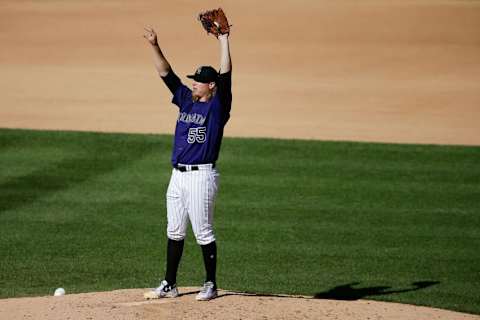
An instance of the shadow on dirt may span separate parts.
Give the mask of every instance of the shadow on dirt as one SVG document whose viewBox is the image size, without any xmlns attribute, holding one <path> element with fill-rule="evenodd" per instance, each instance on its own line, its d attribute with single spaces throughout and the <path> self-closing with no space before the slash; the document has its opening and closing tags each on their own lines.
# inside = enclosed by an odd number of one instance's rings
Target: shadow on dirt
<svg viewBox="0 0 480 320">
<path fill-rule="evenodd" d="M 402 293 L 424 289 L 440 283 L 439 281 L 418 281 L 412 283 L 412 287 L 403 289 L 393 289 L 388 286 L 379 286 L 360 288 L 352 288 L 360 283 L 358 281 L 335 287 L 327 291 L 318 293 L 313 296 L 278 294 L 269 294 L 249 292 L 220 291 L 218 298 L 220 298 L 234 295 L 239 296 L 269 297 L 280 298 L 319 299 L 343 300 L 348 301 L 352 301 L 366 298 L 370 296 L 383 295 Z M 197 293 L 197 291 L 192 293 Z"/>
<path fill-rule="evenodd" d="M 420 281 L 416 282 L 413 282 L 411 288 L 399 289 L 395 289 L 388 286 L 378 286 L 359 288 L 355 288 L 352 286 L 357 286 L 360 282 L 354 282 L 343 285 L 337 286 L 327 291 L 322 292 L 315 294 L 314 298 L 319 299 L 345 300 L 350 301 L 357 300 L 372 296 L 393 294 L 421 290 L 440 283 L 439 281 Z"/>
</svg>

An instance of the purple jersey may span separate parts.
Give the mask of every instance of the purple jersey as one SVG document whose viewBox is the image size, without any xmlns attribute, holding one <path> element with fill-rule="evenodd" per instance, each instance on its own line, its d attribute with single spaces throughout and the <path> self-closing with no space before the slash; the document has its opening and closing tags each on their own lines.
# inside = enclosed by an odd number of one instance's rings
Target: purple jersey
<svg viewBox="0 0 480 320">
<path fill-rule="evenodd" d="M 182 83 L 172 70 L 163 79 L 173 94 L 172 102 L 180 108 L 175 131 L 174 144 L 171 161 L 174 166 L 178 164 L 198 164 L 215 163 L 218 158 L 220 148 L 223 135 L 223 129 L 230 116 L 232 98 L 231 89 L 231 72 L 220 74 L 217 83 L 217 93 L 207 102 L 192 101 L 192 91 Z"/>
</svg>

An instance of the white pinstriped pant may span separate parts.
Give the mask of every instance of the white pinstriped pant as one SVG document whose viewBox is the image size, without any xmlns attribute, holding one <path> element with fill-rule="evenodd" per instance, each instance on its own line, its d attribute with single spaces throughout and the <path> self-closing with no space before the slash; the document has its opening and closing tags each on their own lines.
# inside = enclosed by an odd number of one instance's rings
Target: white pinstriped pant
<svg viewBox="0 0 480 320">
<path fill-rule="evenodd" d="M 167 237 L 173 240 L 183 240 L 186 235 L 186 231 L 189 219 L 198 244 L 205 245 L 215 241 L 213 229 L 213 219 L 214 205 L 218 187 L 220 174 L 210 165 L 198 165 L 199 170 L 182 172 L 176 169 L 173 169 L 166 195 L 167 203 Z"/>
</svg>

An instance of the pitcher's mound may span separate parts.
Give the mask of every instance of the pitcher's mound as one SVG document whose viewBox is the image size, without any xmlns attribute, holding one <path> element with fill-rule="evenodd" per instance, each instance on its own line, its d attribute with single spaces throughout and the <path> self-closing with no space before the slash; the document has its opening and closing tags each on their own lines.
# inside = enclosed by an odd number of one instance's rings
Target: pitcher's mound
<svg viewBox="0 0 480 320">
<path fill-rule="evenodd" d="M 346 301 L 315 299 L 310 297 L 275 295 L 267 296 L 232 292 L 220 290 L 218 298 L 207 302 L 198 302 L 194 299 L 199 288 L 180 288 L 180 297 L 172 299 L 143 300 L 143 293 L 149 289 L 115 290 L 117 291 L 76 294 L 72 294 L 60 297 L 43 297 L 6 299 L 0 300 L 0 319 L 28 319 L 43 320 L 68 319 L 72 320 L 79 319 L 195 319 L 339 319 L 346 320 L 379 319 L 480 319 L 478 316 L 437 309 L 407 305 L 364 300 L 352 301 Z"/>
</svg>

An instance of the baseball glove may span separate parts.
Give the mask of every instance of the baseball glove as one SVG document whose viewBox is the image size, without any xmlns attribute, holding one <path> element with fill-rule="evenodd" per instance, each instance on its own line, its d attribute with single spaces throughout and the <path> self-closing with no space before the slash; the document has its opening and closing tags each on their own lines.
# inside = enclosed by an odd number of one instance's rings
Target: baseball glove
<svg viewBox="0 0 480 320">
<path fill-rule="evenodd" d="M 209 34 L 214 34 L 218 39 L 218 35 L 229 34 L 231 25 L 229 25 L 227 18 L 225 14 L 221 8 L 210 10 L 201 13 L 198 15 L 198 19 L 201 23 L 203 27 L 207 32 Z"/>
</svg>

